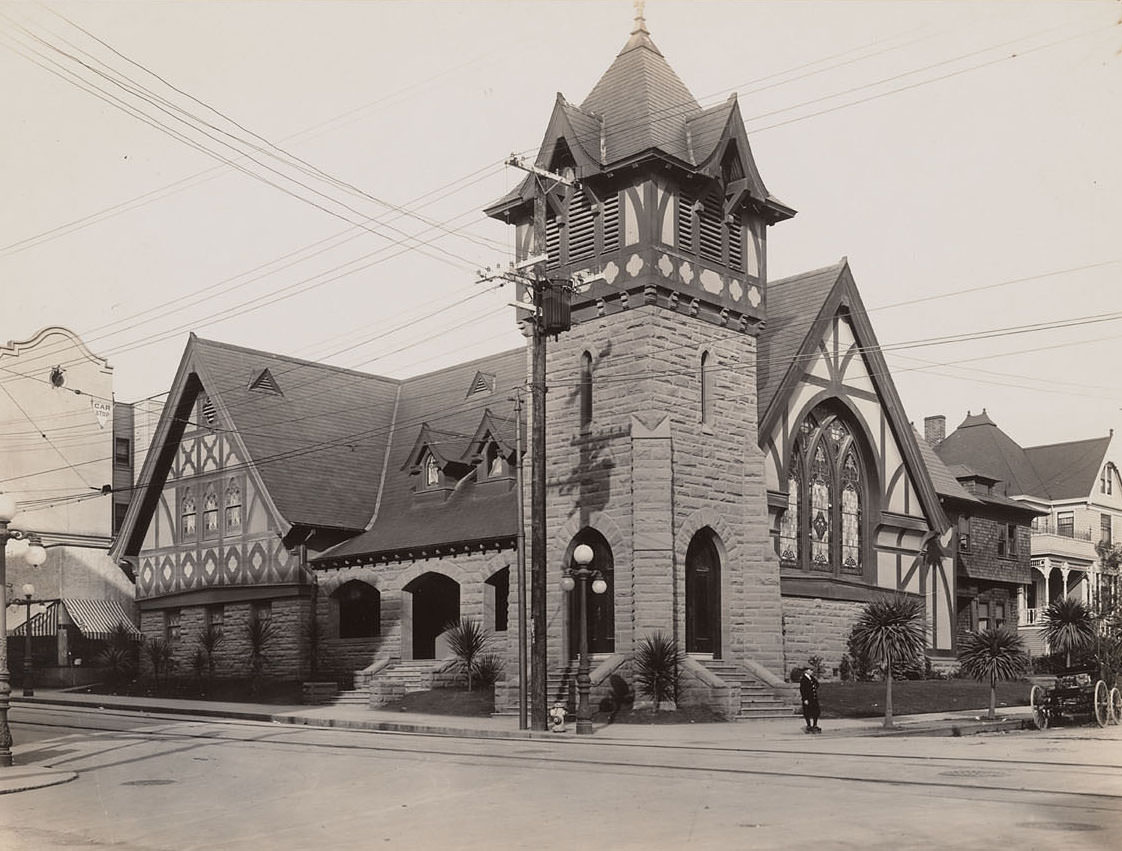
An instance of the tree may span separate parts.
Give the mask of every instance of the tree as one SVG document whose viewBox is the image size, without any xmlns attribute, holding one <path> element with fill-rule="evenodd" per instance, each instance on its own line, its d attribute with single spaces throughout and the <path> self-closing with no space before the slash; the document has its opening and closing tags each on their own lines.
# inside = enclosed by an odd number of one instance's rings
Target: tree
<svg viewBox="0 0 1122 851">
<path fill-rule="evenodd" d="M 468 692 L 472 691 L 474 673 L 480 660 L 489 647 L 490 637 L 477 620 L 465 617 L 457 621 L 450 622 L 446 625 L 444 634 L 447 641 L 449 650 L 466 673 Z"/>
<path fill-rule="evenodd" d="M 1023 639 L 1013 630 L 1002 626 L 968 633 L 961 644 L 958 656 L 962 672 L 968 676 L 981 681 L 988 679 L 990 684 L 990 700 L 987 718 L 991 720 L 996 719 L 996 682 L 1017 679 L 1028 666 L 1028 656 Z"/>
<path fill-rule="evenodd" d="M 892 674 L 894 666 L 901 667 L 923 654 L 925 646 L 924 606 L 921 599 L 897 595 L 880 597 L 866 604 L 852 630 L 853 646 L 871 660 L 885 664 L 886 694 L 884 728 L 893 727 L 892 706 Z"/>
<path fill-rule="evenodd" d="M 640 693 L 652 699 L 656 713 L 663 701 L 671 700 L 677 703 L 681 669 L 685 656 L 676 639 L 661 632 L 656 632 L 640 641 L 637 647 L 634 658 L 635 677 Z"/>
<path fill-rule="evenodd" d="M 1042 636 L 1052 651 L 1064 653 L 1066 657 L 1066 667 L 1071 668 L 1071 656 L 1073 652 L 1092 646 L 1096 635 L 1094 620 L 1090 611 L 1081 601 L 1066 596 L 1052 601 L 1044 611 L 1041 619 L 1042 629 Z"/>
</svg>

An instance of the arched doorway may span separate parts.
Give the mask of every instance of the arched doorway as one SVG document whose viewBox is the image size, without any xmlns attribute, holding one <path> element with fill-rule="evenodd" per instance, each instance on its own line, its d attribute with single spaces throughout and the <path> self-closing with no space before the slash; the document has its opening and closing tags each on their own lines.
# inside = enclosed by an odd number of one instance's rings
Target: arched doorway
<svg viewBox="0 0 1122 851">
<path fill-rule="evenodd" d="M 587 528 L 576 535 L 570 546 L 570 559 L 572 550 L 579 544 L 587 544 L 592 548 L 594 556 L 590 567 L 598 572 L 608 586 L 603 594 L 594 594 L 590 586 L 587 591 L 588 613 L 588 646 L 590 654 L 614 653 L 614 573 L 612 551 L 605 538 L 597 531 Z M 576 658 L 579 652 L 580 635 L 579 614 L 579 588 L 569 594 L 569 645 L 571 658 Z M 571 562 L 569 566 L 575 568 L 576 564 Z"/>
<path fill-rule="evenodd" d="M 444 631 L 449 622 L 458 620 L 460 605 L 460 587 L 456 581 L 441 574 L 427 572 L 416 578 L 405 586 L 403 591 L 412 595 L 412 659 L 435 659 L 435 638 Z"/>
<path fill-rule="evenodd" d="M 687 549 L 685 576 L 686 628 L 686 652 L 711 653 L 718 659 L 721 653 L 720 558 L 712 530 L 704 529 L 693 536 Z"/>
</svg>

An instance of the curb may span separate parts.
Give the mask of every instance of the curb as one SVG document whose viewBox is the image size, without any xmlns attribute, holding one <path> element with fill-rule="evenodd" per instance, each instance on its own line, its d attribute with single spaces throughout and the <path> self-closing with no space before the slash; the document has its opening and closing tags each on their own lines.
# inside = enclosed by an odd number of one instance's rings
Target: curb
<svg viewBox="0 0 1122 851">
<path fill-rule="evenodd" d="M 70 771 L 55 771 L 30 767 L 16 767 L 11 769 L 5 768 L 0 768 L 0 795 L 10 794 L 64 784 L 76 780 L 78 773 Z"/>
<path fill-rule="evenodd" d="M 106 709 L 142 712 L 152 714 L 175 714 L 179 715 L 224 718 L 242 720 L 270 722 L 274 717 L 272 713 L 234 710 L 215 709 L 204 706 L 196 707 L 184 707 L 139 703 L 122 703 L 109 700 L 88 701 L 84 700 L 68 700 L 61 698 L 18 697 L 12 696 L 12 705 L 25 704 L 55 705 L 94 709 Z"/>
</svg>

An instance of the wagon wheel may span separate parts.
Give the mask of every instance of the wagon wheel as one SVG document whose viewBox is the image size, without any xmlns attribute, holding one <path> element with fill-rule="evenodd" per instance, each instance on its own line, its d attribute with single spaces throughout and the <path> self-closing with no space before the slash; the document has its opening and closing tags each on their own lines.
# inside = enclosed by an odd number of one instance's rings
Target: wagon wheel
<svg viewBox="0 0 1122 851">
<path fill-rule="evenodd" d="M 1116 724 L 1122 723 L 1122 692 L 1116 687 L 1111 689 L 1108 702 L 1110 719 L 1111 723 Z"/>
<path fill-rule="evenodd" d="M 1033 685 L 1030 692 L 1030 704 L 1032 712 L 1033 721 L 1038 729 L 1046 729 L 1049 725 L 1049 719 L 1048 714 L 1043 705 L 1045 700 L 1046 692 L 1040 685 Z"/>
<path fill-rule="evenodd" d="M 1111 715 L 1108 699 L 1108 691 L 1104 681 L 1100 680 L 1096 682 L 1094 693 L 1094 712 L 1095 718 L 1100 727 L 1105 727 Z"/>
</svg>

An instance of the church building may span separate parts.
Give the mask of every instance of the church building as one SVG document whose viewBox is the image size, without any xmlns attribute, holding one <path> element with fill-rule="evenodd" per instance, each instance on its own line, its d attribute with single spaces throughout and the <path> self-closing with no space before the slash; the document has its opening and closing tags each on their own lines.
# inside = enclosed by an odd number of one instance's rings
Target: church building
<svg viewBox="0 0 1122 851">
<path fill-rule="evenodd" d="M 839 667 L 850 627 L 864 603 L 885 592 L 919 596 L 927 603 L 930 655 L 952 653 L 956 580 L 929 546 L 948 525 L 937 493 L 893 384 L 847 261 L 774 282 L 767 275 L 767 232 L 796 214 L 768 190 L 754 159 L 736 97 L 703 109 L 667 62 L 640 17 L 622 50 L 579 106 L 558 96 L 534 165 L 563 181 L 533 175 L 485 212 L 515 228 L 516 262 L 544 252 L 550 279 L 584 281 L 571 294 L 572 328 L 548 344 L 547 485 L 548 648 L 552 681 L 563 682 L 576 651 L 575 609 L 559 584 L 578 544 L 588 544 L 606 592 L 591 596 L 589 638 L 595 688 L 616 672 L 629 679 L 636 644 L 657 631 L 677 638 L 688 653 L 684 701 L 708 703 L 728 717 L 780 706 L 789 695 L 786 672 L 817 655 L 830 675 Z M 516 431 L 512 397 L 529 377 L 529 349 L 520 349 L 400 381 L 191 338 L 141 479 L 149 486 L 130 508 L 116 554 L 136 562 L 143 631 L 183 639 L 189 627 L 267 617 L 284 624 L 276 675 L 352 678 L 374 704 L 439 678 L 445 625 L 463 615 L 480 620 L 507 664 L 498 700 L 510 704 L 516 679 L 518 493 Z M 535 244 L 534 210 L 544 192 L 544 247 Z M 237 668 L 236 642 L 224 664 Z"/>
</svg>

